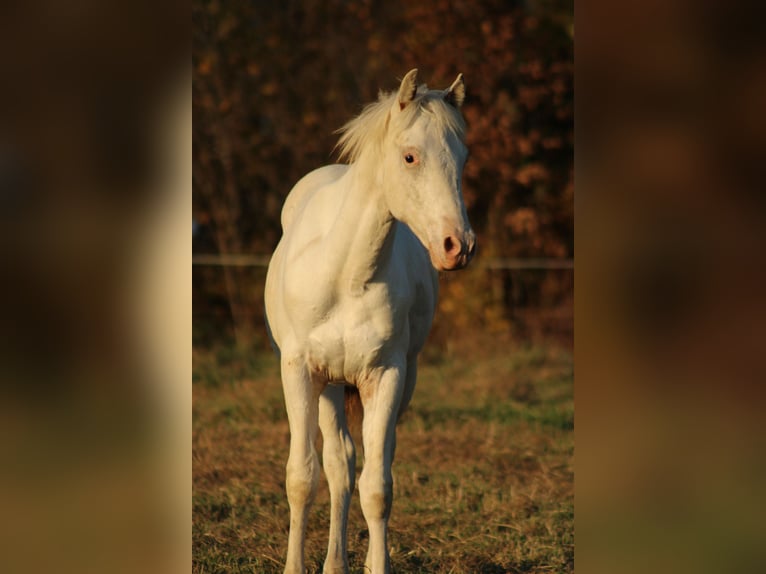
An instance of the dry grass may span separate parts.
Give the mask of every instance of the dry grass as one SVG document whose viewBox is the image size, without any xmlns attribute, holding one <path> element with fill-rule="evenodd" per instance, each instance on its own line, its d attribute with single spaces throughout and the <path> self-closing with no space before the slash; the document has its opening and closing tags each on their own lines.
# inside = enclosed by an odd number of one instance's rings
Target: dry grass
<svg viewBox="0 0 766 574">
<path fill-rule="evenodd" d="M 394 505 L 390 526 L 390 543 L 393 571 L 401 573 L 460 573 L 573 572 L 574 566 L 573 503 L 573 366 L 570 352 L 540 346 L 421 365 L 419 382 L 411 407 L 398 428 Z M 289 436 L 276 361 L 271 355 L 243 355 L 226 349 L 196 354 L 193 410 L 194 504 L 193 531 L 194 573 L 252 572 L 282 572 L 287 539 L 288 509 L 283 483 Z M 323 480 L 308 524 L 307 561 L 310 572 L 320 572 L 326 547 L 329 518 L 329 493 Z M 367 534 L 356 492 L 352 505 L 349 529 L 349 549 L 352 571 L 359 572 L 366 550 Z M 359 469 L 364 461 L 361 451 L 358 457 Z"/>
</svg>

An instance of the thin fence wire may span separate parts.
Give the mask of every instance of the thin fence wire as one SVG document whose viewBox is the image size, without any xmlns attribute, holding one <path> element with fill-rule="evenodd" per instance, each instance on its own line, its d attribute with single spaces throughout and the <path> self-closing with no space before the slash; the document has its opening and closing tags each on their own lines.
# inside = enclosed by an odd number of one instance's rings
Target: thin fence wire
<svg viewBox="0 0 766 574">
<path fill-rule="evenodd" d="M 574 269 L 574 258 L 492 258 L 481 261 L 480 265 L 491 270 L 527 270 Z M 192 264 L 200 266 L 245 267 L 267 267 L 271 256 L 243 254 L 199 254 L 192 257 Z"/>
<path fill-rule="evenodd" d="M 206 266 L 221 266 L 225 267 L 229 266 L 238 267 L 267 267 L 271 256 L 240 254 L 201 254 L 192 256 L 192 264 Z"/>
</svg>

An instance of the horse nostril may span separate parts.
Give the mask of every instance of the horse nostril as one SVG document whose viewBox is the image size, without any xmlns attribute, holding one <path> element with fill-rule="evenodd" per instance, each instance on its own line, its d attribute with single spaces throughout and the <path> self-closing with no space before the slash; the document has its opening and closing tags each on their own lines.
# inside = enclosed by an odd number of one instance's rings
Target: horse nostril
<svg viewBox="0 0 766 574">
<path fill-rule="evenodd" d="M 447 254 L 451 254 L 454 250 L 459 249 L 459 243 L 454 240 L 450 235 L 444 241 L 444 249 Z"/>
</svg>

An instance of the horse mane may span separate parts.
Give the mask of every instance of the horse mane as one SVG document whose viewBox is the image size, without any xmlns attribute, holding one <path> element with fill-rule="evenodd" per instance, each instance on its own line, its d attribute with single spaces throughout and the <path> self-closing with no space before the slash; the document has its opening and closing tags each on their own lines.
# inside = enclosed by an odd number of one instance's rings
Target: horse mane
<svg viewBox="0 0 766 574">
<path fill-rule="evenodd" d="M 366 149 L 379 148 L 386 136 L 390 122 L 389 113 L 394 104 L 398 91 L 386 92 L 381 91 L 376 102 L 366 105 L 360 114 L 348 122 L 336 132 L 341 134 L 336 147 L 339 153 L 339 161 L 357 162 Z M 418 87 L 414 100 L 404 107 L 396 122 L 403 129 L 414 121 L 423 112 L 431 114 L 440 130 L 453 132 L 460 140 L 464 142 L 465 123 L 458 109 L 444 100 L 445 91 L 439 90 L 429 90 L 424 83 Z"/>
</svg>

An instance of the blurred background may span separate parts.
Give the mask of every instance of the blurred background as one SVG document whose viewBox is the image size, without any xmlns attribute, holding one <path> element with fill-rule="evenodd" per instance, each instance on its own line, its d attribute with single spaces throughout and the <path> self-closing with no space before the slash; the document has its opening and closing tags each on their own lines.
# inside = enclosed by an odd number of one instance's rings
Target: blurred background
<svg viewBox="0 0 766 574">
<path fill-rule="evenodd" d="M 448 334 L 458 328 L 476 343 L 553 338 L 571 348 L 573 333 L 574 188 L 573 183 L 573 4 L 572 0 L 392 2 L 371 0 L 362 2 L 328 1 L 285 2 L 193 1 L 194 189 L 194 345 L 202 347 L 235 341 L 240 345 L 266 348 L 262 296 L 266 264 L 281 235 L 279 212 L 289 190 L 304 174 L 334 161 L 335 131 L 377 97 L 379 90 L 392 91 L 408 70 L 419 68 L 418 79 L 433 88 L 446 89 L 460 71 L 466 76 L 467 94 L 464 109 L 470 158 L 464 171 L 463 190 L 470 220 L 478 236 L 479 254 L 466 272 L 443 276 L 440 306 L 429 352 L 447 351 Z"/>
<path fill-rule="evenodd" d="M 0 19 L 0 202 L 0 423 L 0 505 L 5 516 L 0 531 L 0 571 L 7 573 L 68 572 L 168 572 L 190 556 L 187 517 L 190 513 L 190 391 L 186 391 L 191 375 L 191 258 L 189 249 L 191 210 L 191 80 L 188 60 L 190 37 L 187 6 L 182 2 L 121 2 L 34 0 L 4 5 Z"/>
</svg>

